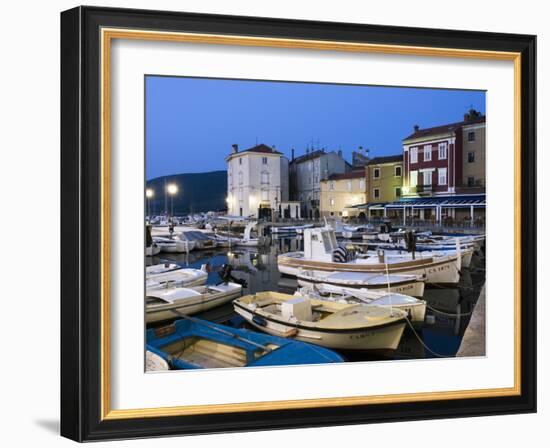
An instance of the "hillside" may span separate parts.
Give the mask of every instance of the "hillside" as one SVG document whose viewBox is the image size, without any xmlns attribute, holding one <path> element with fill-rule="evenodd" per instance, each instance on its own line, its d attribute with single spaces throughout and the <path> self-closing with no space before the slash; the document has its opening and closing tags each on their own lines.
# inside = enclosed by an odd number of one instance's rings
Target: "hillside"
<svg viewBox="0 0 550 448">
<path fill-rule="evenodd" d="M 153 215 L 162 213 L 165 208 L 165 184 L 175 183 L 178 187 L 178 193 L 174 197 L 173 208 L 174 206 L 174 215 L 180 215 L 197 212 L 202 212 L 222 210 L 226 208 L 227 175 L 227 171 L 213 171 L 204 173 L 185 173 L 174 175 L 158 177 L 147 181 L 146 188 L 151 188 L 154 192 L 154 199 L 150 200 L 151 212 Z M 168 212 L 170 209 L 170 198 L 167 194 L 167 203 Z"/>
</svg>

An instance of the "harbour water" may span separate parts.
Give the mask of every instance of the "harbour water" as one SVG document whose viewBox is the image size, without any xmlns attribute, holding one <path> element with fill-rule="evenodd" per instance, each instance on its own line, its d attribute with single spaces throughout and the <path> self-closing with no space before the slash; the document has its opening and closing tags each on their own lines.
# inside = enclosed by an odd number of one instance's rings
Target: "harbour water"
<svg viewBox="0 0 550 448">
<path fill-rule="evenodd" d="M 387 359 L 417 359 L 439 357 L 454 357 L 456 354 L 485 280 L 485 261 L 483 256 L 474 255 L 470 268 L 462 271 L 460 283 L 457 288 L 441 287 L 434 285 L 427 286 L 423 299 L 427 301 L 427 316 L 423 326 L 415 329 L 407 328 L 396 351 L 389 357 L 382 358 L 366 353 L 342 353 L 348 362 Z M 298 287 L 296 279 L 280 275 L 277 266 L 277 255 L 281 253 L 302 250 L 303 244 L 300 235 L 292 238 L 274 239 L 271 246 L 262 248 L 245 248 L 237 247 L 209 250 L 193 251 L 188 254 L 163 254 L 147 259 L 150 264 L 166 262 L 176 263 L 182 267 L 200 268 L 204 263 L 210 263 L 211 269 L 208 280 L 209 285 L 221 282 L 218 272 L 222 265 L 227 264 L 232 266 L 232 276 L 246 281 L 246 286 L 243 290 L 243 295 L 263 291 L 276 291 L 293 294 Z M 243 327 L 251 329 L 241 317 L 234 312 L 232 304 L 228 304 L 197 315 L 196 317 L 235 327 Z"/>
</svg>

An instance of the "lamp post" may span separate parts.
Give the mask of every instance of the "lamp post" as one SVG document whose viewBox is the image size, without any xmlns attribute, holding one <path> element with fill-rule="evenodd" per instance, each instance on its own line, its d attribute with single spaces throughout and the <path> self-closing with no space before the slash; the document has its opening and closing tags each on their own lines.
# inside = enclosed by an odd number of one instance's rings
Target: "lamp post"
<svg viewBox="0 0 550 448">
<path fill-rule="evenodd" d="M 170 215 L 170 221 L 172 221 L 173 217 L 173 198 L 178 192 L 178 187 L 177 185 L 172 183 L 173 184 L 168 184 L 166 188 L 167 193 L 170 195 L 170 206 L 171 210 Z"/>
<path fill-rule="evenodd" d="M 154 196 L 154 190 L 149 188 L 147 188 L 145 194 L 146 192 L 146 199 L 147 211 L 146 209 L 147 215 L 147 220 L 150 225 L 151 220 L 150 207 L 150 201 Z"/>
</svg>

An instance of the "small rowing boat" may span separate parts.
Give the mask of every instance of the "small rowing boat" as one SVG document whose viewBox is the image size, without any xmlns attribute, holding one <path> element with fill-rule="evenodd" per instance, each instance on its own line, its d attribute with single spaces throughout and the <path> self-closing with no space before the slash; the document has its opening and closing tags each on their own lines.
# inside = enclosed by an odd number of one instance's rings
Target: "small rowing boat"
<svg viewBox="0 0 550 448">
<path fill-rule="evenodd" d="M 410 321 L 415 325 L 419 325 L 424 322 L 427 304 L 426 301 L 418 299 L 409 295 L 379 291 L 375 291 L 363 288 L 358 289 L 341 287 L 325 284 L 321 284 L 311 287 L 303 287 L 294 294 L 297 295 L 319 300 L 328 300 L 351 304 L 355 304 L 376 305 L 391 308 L 396 308 L 406 312 Z"/>
<path fill-rule="evenodd" d="M 352 288 L 363 288 L 374 291 L 381 291 L 399 293 L 405 294 L 416 297 L 423 297 L 425 286 L 425 278 L 420 275 L 375 274 L 356 272 L 343 272 L 339 271 L 327 272 L 311 270 L 302 270 L 297 273 L 298 284 L 302 286 L 321 284 L 328 284 L 336 286 Z"/>
<path fill-rule="evenodd" d="M 185 288 L 181 287 L 171 287 L 147 290 L 145 300 L 145 311 L 147 324 L 168 320 L 172 320 L 178 317 L 180 313 L 188 315 L 208 310 L 228 302 L 240 296 L 242 291 L 242 285 L 229 282 L 216 285 L 211 285 Z"/>
<path fill-rule="evenodd" d="M 405 327 L 407 314 L 401 310 L 372 305 L 353 305 L 325 300 L 315 300 L 274 292 L 260 292 L 233 300 L 234 310 L 253 326 L 265 332 L 276 336 L 287 337 L 333 349 L 352 350 L 364 350 L 380 352 L 396 350 Z"/>
<path fill-rule="evenodd" d="M 189 317 L 176 321 L 170 326 L 157 329 L 151 329 L 147 331 L 147 350 L 158 356 L 174 369 L 193 369 L 290 365 L 336 363 L 343 362 L 343 358 L 338 354 L 328 349 L 301 342 L 260 333 L 244 329 L 238 329 L 199 319 Z"/>
<path fill-rule="evenodd" d="M 206 265 L 204 265 L 199 269 L 187 268 L 171 270 L 172 271 L 162 272 L 157 274 L 147 275 L 146 282 L 146 290 L 151 290 L 169 287 L 188 287 L 204 285 L 206 283 L 208 276 Z"/>
</svg>

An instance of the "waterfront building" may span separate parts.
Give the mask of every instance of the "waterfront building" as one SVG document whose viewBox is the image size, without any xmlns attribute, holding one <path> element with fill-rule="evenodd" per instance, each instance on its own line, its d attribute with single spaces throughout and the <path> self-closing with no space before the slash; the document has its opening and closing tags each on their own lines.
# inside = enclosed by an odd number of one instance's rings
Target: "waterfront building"
<svg viewBox="0 0 550 448">
<path fill-rule="evenodd" d="M 363 212 L 355 207 L 366 202 L 366 188 L 365 169 L 362 167 L 342 174 L 332 174 L 326 179 L 321 180 L 320 185 L 320 213 L 322 217 L 354 217 Z"/>
<path fill-rule="evenodd" d="M 321 181 L 329 178 L 330 175 L 344 173 L 349 170 L 349 166 L 342 156 L 342 152 L 319 150 L 311 151 L 308 149 L 304 155 L 294 158 L 294 151 L 289 167 L 290 197 L 292 201 L 301 201 L 301 216 L 310 219 L 319 219 L 320 213 Z"/>
<path fill-rule="evenodd" d="M 227 203 L 229 215 L 242 216 L 270 220 L 277 217 L 280 206 L 284 202 L 288 207 L 288 159 L 280 152 L 275 149 L 264 144 L 260 144 L 240 152 L 238 146 L 233 144 L 231 153 L 226 157 L 227 167 Z"/>
<path fill-rule="evenodd" d="M 413 219 L 443 222 L 477 221 L 484 220 L 485 212 L 485 129 L 486 117 L 472 108 L 464 117 L 463 121 L 422 129 L 418 126 L 414 126 L 414 132 L 403 140 L 403 153 L 404 171 L 401 203 L 395 204 L 395 208 L 400 208 Z M 412 204 L 407 208 L 402 204 Z M 458 201 L 458 196 L 463 199 Z"/>
<path fill-rule="evenodd" d="M 386 216 L 385 205 L 391 202 L 401 199 L 402 195 L 403 175 L 403 154 L 376 157 L 368 161 L 365 168 L 366 180 L 366 208 L 368 217 L 379 216 Z"/>
</svg>

